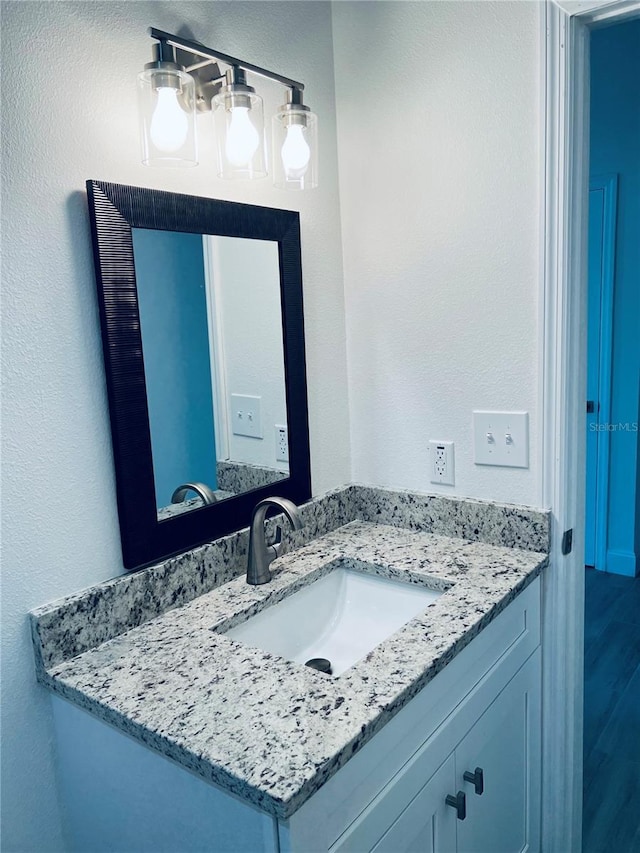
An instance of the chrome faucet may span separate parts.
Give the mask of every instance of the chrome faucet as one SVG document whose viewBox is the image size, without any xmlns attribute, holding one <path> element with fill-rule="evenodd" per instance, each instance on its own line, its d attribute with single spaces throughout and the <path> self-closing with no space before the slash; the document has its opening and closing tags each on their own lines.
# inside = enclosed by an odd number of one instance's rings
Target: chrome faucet
<svg viewBox="0 0 640 853">
<path fill-rule="evenodd" d="M 194 491 L 202 500 L 204 505 L 211 505 L 217 501 L 216 495 L 206 484 L 199 482 L 190 482 L 183 484 L 176 488 L 172 495 L 171 502 L 173 504 L 181 503 L 185 500 L 186 494 L 190 491 Z"/>
<path fill-rule="evenodd" d="M 303 526 L 297 506 L 290 500 L 280 497 L 269 497 L 259 502 L 254 508 L 252 515 L 250 527 L 247 575 L 247 583 L 254 585 L 260 585 L 268 582 L 271 578 L 270 564 L 280 553 L 282 549 L 282 528 L 278 525 L 274 542 L 270 547 L 266 543 L 265 522 L 266 514 L 271 507 L 279 508 L 286 516 L 294 530 L 300 530 Z"/>
</svg>

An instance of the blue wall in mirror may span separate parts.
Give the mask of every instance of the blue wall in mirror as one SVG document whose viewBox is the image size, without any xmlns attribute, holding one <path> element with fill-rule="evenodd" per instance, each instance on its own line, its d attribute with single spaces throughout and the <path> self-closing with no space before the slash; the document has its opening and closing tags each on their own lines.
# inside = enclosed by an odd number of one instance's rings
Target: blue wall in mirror
<svg viewBox="0 0 640 853">
<path fill-rule="evenodd" d="M 178 485 L 193 480 L 204 482 L 212 489 L 217 488 L 212 388 L 202 236 L 198 234 L 132 228 L 141 326 L 157 505 L 158 509 L 170 505 L 172 493 Z"/>
</svg>

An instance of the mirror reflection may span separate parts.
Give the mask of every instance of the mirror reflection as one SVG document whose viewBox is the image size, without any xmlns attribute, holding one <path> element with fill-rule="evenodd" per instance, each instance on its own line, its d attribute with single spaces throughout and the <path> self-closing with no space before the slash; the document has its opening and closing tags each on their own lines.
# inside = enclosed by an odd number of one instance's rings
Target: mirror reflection
<svg viewBox="0 0 640 853">
<path fill-rule="evenodd" d="M 272 241 L 138 228 L 132 230 L 152 452 L 157 516 L 160 520 L 244 493 L 288 477 L 288 424 L 286 404 L 278 242 Z"/>
</svg>

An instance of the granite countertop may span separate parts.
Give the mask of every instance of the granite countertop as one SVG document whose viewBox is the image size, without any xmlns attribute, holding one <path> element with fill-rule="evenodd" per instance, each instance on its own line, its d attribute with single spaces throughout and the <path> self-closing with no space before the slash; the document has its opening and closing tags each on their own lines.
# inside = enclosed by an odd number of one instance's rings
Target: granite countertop
<svg viewBox="0 0 640 853">
<path fill-rule="evenodd" d="M 38 676 L 48 687 L 187 768 L 280 819 L 289 817 L 536 577 L 547 564 L 548 554 L 355 520 L 279 558 L 272 565 L 274 576 L 269 584 L 252 588 L 242 576 L 69 659 L 45 666 Z M 445 592 L 428 608 L 339 677 L 335 678 L 234 641 L 220 633 L 327 572 L 338 559 L 357 570 L 370 563 L 378 574 L 401 577 Z"/>
</svg>

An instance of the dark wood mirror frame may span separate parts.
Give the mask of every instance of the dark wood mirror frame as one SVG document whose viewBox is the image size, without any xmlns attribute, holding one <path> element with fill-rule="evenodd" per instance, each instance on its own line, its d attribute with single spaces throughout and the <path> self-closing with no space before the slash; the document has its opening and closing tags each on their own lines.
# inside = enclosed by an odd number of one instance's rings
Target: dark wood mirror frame
<svg viewBox="0 0 640 853">
<path fill-rule="evenodd" d="M 311 497 L 311 489 L 299 214 L 294 212 L 90 180 L 87 186 L 100 313 L 116 480 L 117 499 L 124 566 L 132 571 L 247 526 L 254 506 L 259 500 L 275 493 L 301 504 Z M 279 249 L 281 300 L 286 394 L 289 434 L 289 477 L 276 483 L 159 522 L 157 516 L 150 430 L 132 237 L 133 227 L 277 241 Z"/>
</svg>

